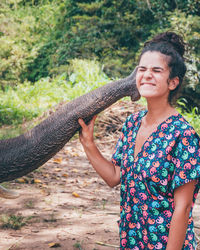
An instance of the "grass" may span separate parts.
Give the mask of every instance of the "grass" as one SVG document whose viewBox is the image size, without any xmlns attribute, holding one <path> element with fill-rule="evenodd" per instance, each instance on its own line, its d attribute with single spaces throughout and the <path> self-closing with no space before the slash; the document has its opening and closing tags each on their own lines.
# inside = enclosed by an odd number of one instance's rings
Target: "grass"
<svg viewBox="0 0 200 250">
<path fill-rule="evenodd" d="M 2 215 L 0 219 L 1 221 L 1 228 L 8 229 L 12 229 L 17 230 L 24 226 L 25 225 L 26 225 L 28 220 L 32 218 L 31 217 L 27 217 L 27 218 L 23 216 L 19 215 Z"/>
</svg>

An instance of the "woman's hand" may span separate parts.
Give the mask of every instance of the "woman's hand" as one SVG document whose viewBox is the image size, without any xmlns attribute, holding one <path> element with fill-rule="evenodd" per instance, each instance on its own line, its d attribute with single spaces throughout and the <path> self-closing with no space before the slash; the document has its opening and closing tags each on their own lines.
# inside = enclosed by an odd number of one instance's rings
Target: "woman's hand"
<svg viewBox="0 0 200 250">
<path fill-rule="evenodd" d="M 110 187 L 114 187 L 120 183 L 120 167 L 115 167 L 112 162 L 105 159 L 95 144 L 93 134 L 95 121 L 97 117 L 95 115 L 87 126 L 84 121 L 80 118 L 78 121 L 82 129 L 79 134 L 80 141 L 90 162 L 95 170 Z"/>
<path fill-rule="evenodd" d="M 94 144 L 94 136 L 93 138 L 94 128 L 95 121 L 97 117 L 98 116 L 94 116 L 88 125 L 86 125 L 84 121 L 82 120 L 84 119 L 79 118 L 78 123 L 79 121 L 79 123 L 82 128 L 79 133 L 79 135 L 80 141 L 84 148 L 86 147 L 87 148 Z"/>
</svg>

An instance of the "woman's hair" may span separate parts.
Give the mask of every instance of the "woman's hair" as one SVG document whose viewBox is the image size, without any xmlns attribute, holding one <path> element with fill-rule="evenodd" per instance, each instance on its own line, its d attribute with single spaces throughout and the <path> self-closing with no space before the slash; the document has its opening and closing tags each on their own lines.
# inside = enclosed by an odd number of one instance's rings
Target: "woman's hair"
<svg viewBox="0 0 200 250">
<path fill-rule="evenodd" d="M 172 103 L 172 99 L 177 95 L 178 89 L 179 89 L 181 85 L 186 72 L 186 67 L 183 56 L 185 51 L 185 44 L 182 37 L 174 32 L 169 32 L 169 31 L 157 35 L 151 40 L 146 42 L 142 51 L 139 59 L 141 59 L 141 57 L 145 52 L 150 51 L 156 51 L 161 53 L 169 57 L 168 65 L 170 69 L 170 72 L 169 79 L 172 79 L 177 76 L 179 79 L 179 83 L 175 90 L 170 91 L 168 99 L 169 103 Z"/>
</svg>

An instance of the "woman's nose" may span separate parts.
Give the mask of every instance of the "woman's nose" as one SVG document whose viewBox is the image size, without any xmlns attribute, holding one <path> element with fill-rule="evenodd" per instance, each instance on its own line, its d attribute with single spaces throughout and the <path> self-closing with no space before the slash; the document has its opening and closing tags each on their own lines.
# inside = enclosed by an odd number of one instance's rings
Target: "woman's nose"
<svg viewBox="0 0 200 250">
<path fill-rule="evenodd" d="M 151 69 L 147 69 L 147 71 L 146 69 L 143 75 L 143 77 L 148 78 L 152 78 L 152 73 Z"/>
</svg>

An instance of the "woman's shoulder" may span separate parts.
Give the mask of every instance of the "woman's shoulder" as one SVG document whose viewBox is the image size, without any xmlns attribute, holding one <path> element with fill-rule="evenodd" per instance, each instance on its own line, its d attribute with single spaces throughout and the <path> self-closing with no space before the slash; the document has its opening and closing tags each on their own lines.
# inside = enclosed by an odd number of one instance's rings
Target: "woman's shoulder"
<svg viewBox="0 0 200 250">
<path fill-rule="evenodd" d="M 189 136 L 192 140 L 192 137 L 196 137 L 199 141 L 200 139 L 200 138 L 198 134 L 195 130 L 194 128 L 187 120 L 182 114 L 178 114 L 177 116 L 177 120 L 176 118 L 173 123 L 175 123 L 172 125 L 174 125 L 176 129 L 180 131 L 180 136 L 183 137 L 187 137 Z"/>
<path fill-rule="evenodd" d="M 140 111 L 133 113 L 126 118 L 126 122 L 135 122 L 141 119 L 142 119 L 142 118 L 147 112 L 147 110 L 140 110 Z"/>
</svg>

